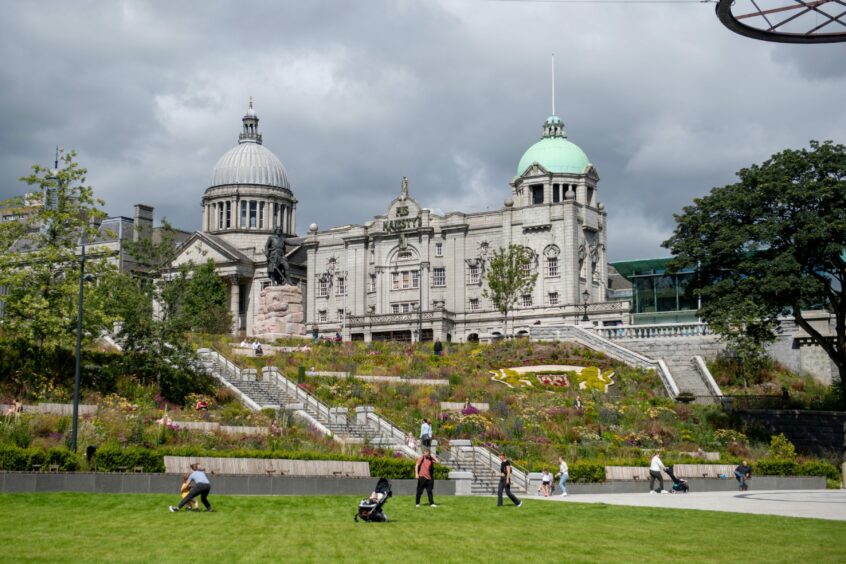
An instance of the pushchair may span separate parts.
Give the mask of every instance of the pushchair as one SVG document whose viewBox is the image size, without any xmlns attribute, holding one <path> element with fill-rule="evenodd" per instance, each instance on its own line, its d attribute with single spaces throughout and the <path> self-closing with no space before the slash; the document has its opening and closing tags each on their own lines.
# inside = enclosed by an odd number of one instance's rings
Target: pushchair
<svg viewBox="0 0 846 564">
<path fill-rule="evenodd" d="M 673 483 L 671 493 L 687 493 L 689 490 L 689 486 L 687 481 L 683 479 L 676 477 L 673 472 L 673 467 L 671 466 L 665 469 L 665 473 L 672 479 Z"/>
<path fill-rule="evenodd" d="M 384 478 L 380 478 L 373 492 L 369 498 L 362 499 L 358 506 L 358 510 L 354 518 L 357 523 L 359 519 L 368 522 L 387 522 L 389 517 L 384 513 L 383 507 L 392 494 L 390 482 Z"/>
</svg>

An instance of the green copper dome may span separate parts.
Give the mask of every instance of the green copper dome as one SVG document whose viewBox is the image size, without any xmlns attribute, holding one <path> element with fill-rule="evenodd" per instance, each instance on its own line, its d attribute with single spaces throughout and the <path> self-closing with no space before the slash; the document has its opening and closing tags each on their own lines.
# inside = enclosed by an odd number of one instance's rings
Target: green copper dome
<svg viewBox="0 0 846 564">
<path fill-rule="evenodd" d="M 532 164 L 536 162 L 552 173 L 560 173 L 581 174 L 590 163 L 586 154 L 576 145 L 566 139 L 563 122 L 558 116 L 549 116 L 544 125 L 544 134 L 540 141 L 531 146 L 524 154 L 518 163 L 517 176 L 522 175 Z"/>
</svg>

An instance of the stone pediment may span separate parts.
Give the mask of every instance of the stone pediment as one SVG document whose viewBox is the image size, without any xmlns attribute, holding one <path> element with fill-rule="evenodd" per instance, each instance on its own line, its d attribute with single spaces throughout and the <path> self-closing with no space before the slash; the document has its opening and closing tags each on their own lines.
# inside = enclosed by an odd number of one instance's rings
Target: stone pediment
<svg viewBox="0 0 846 564">
<path fill-rule="evenodd" d="M 215 236 L 207 233 L 195 232 L 182 244 L 173 264 L 174 268 L 190 262 L 194 264 L 202 264 L 211 259 L 217 264 L 226 264 L 239 263 L 252 265 L 252 261 L 244 254 Z"/>
<path fill-rule="evenodd" d="M 540 176 L 550 175 L 550 172 L 540 164 L 534 161 L 520 176 L 520 178 Z"/>
</svg>

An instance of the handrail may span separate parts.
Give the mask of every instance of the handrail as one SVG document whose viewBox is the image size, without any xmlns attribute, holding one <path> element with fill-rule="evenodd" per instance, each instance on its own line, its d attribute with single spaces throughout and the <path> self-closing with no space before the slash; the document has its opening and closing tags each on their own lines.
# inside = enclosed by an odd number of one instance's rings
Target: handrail
<svg viewBox="0 0 846 564">
<path fill-rule="evenodd" d="M 594 329 L 597 333 L 607 339 L 682 338 L 708 336 L 713 334 L 708 324 L 700 322 L 690 322 L 686 323 L 677 323 L 633 325 L 625 325 L 609 327 L 598 327 Z"/>
<path fill-rule="evenodd" d="M 710 391 L 715 398 L 722 398 L 723 394 L 721 389 L 713 377 L 713 376 L 707 366 L 703 357 L 699 355 L 693 356 L 694 365 L 699 372 Z"/>
</svg>

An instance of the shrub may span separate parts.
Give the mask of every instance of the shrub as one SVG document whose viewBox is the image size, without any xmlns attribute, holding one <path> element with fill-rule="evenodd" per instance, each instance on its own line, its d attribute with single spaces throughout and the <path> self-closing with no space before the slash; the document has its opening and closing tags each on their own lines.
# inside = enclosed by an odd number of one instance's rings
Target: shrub
<svg viewBox="0 0 846 564">
<path fill-rule="evenodd" d="M 28 470 L 28 462 L 29 458 L 26 449 L 16 446 L 0 446 L 0 470 L 13 471 L 21 471 Z"/>
<path fill-rule="evenodd" d="M 48 466 L 55 464 L 63 471 L 74 471 L 78 469 L 80 464 L 79 455 L 70 450 L 59 448 L 44 449 L 40 448 L 24 448 L 13 446 L 0 446 L 0 470 L 13 471 L 26 471 L 31 469 L 33 465 L 40 465 L 46 470 Z"/>
<path fill-rule="evenodd" d="M 753 466 L 753 472 L 762 475 L 789 476 L 794 476 L 799 475 L 799 466 L 794 460 L 774 459 L 758 460 Z"/>
<path fill-rule="evenodd" d="M 573 463 L 568 466 L 569 472 L 569 480 L 573 482 L 588 483 L 600 483 L 605 481 L 605 465 L 596 463 Z"/>
<path fill-rule="evenodd" d="M 164 463 L 163 456 L 160 452 L 140 447 L 129 447 L 123 448 L 112 446 L 103 446 L 98 449 L 94 456 L 94 463 L 99 471 L 117 471 L 131 469 L 137 466 L 142 466 L 145 472 L 164 472 Z"/>
<path fill-rule="evenodd" d="M 774 459 L 789 460 L 795 460 L 796 456 L 795 446 L 787 439 L 787 437 L 782 433 L 778 435 L 772 436 L 770 443 L 769 450 L 770 457 Z"/>
<path fill-rule="evenodd" d="M 841 478 L 839 469 L 834 465 L 827 462 L 819 461 L 809 461 L 799 465 L 799 475 L 804 476 L 824 476 L 829 480 L 833 480 L 839 483 Z"/>
</svg>

